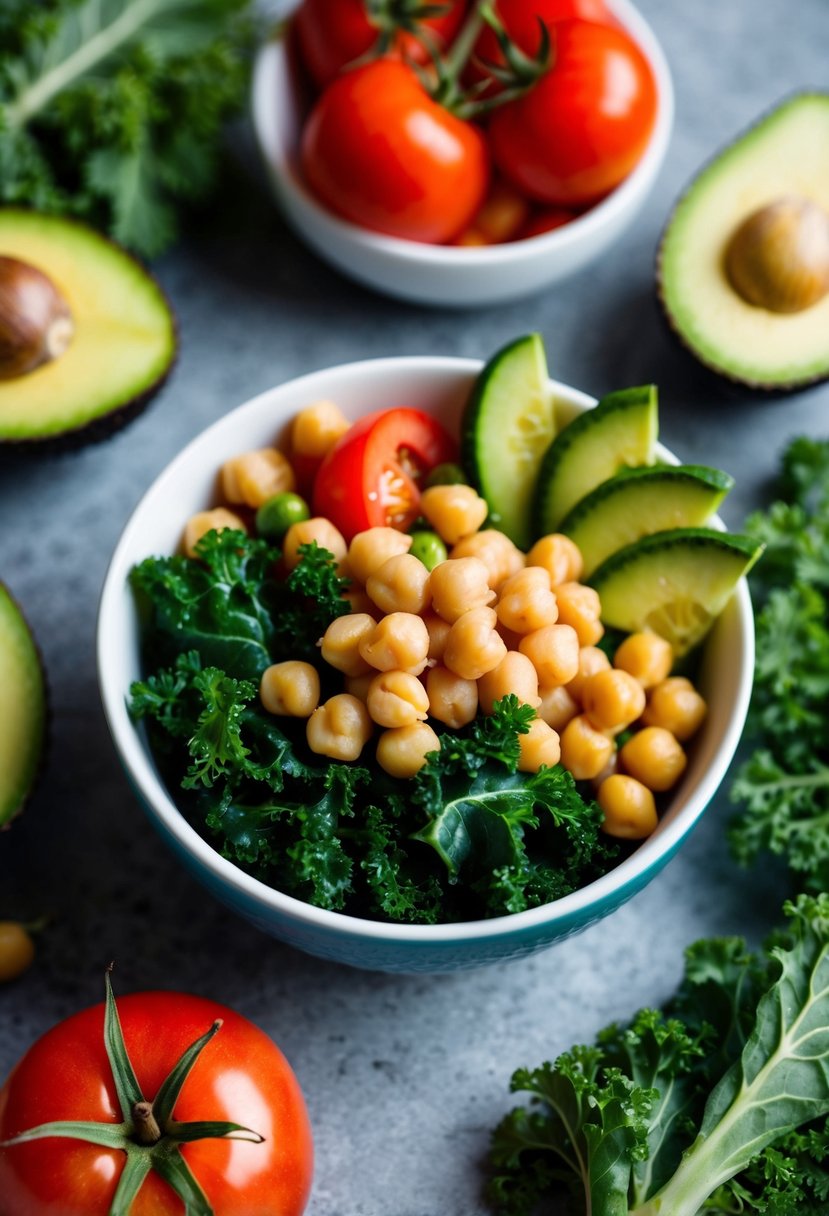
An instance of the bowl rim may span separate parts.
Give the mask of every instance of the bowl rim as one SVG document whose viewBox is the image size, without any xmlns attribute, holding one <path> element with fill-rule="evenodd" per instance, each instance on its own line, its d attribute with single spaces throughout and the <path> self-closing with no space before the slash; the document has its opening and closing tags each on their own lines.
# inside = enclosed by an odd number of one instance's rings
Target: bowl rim
<svg viewBox="0 0 829 1216">
<path fill-rule="evenodd" d="M 391 377 L 417 372 L 475 376 L 485 364 L 481 359 L 426 355 L 386 357 L 332 365 L 282 382 L 241 403 L 195 435 L 156 476 L 131 511 L 108 564 L 99 599 L 96 632 L 97 677 L 104 714 L 117 754 L 143 807 L 206 872 L 272 917 L 275 912 L 294 923 L 344 939 L 358 937 L 389 945 L 445 946 L 462 942 L 501 939 L 522 932 L 566 926 L 611 898 L 617 903 L 640 888 L 648 872 L 662 867 L 697 823 L 717 791 L 739 743 L 751 695 L 754 663 L 753 613 L 746 578 L 740 580 L 734 597 L 740 622 L 740 678 L 733 712 L 715 751 L 720 762 L 709 764 L 681 813 L 670 822 L 661 821 L 658 830 L 625 859 L 602 876 L 560 899 L 525 911 L 481 920 L 443 922 L 431 925 L 379 921 L 317 907 L 267 885 L 221 855 L 184 817 L 156 771 L 149 747 L 129 715 L 125 695 L 107 662 L 107 653 L 117 634 L 126 576 L 133 563 L 125 557 L 135 536 L 142 531 L 142 513 L 149 499 L 177 477 L 211 435 L 228 427 L 243 414 L 255 415 L 284 390 L 298 391 L 309 385 L 309 394 L 320 395 L 313 382 L 337 375 Z M 552 378 L 549 383 L 556 398 L 580 411 L 596 405 L 596 398 Z M 661 458 L 676 464 L 679 458 L 660 444 L 656 449 Z M 716 516 L 712 523 L 724 530 L 724 523 Z"/>
<path fill-rule="evenodd" d="M 340 217 L 323 206 L 295 170 L 284 146 L 279 159 L 274 160 L 263 133 L 269 106 L 272 74 L 287 67 L 287 20 L 280 23 L 270 38 L 260 45 L 255 56 L 251 88 L 251 112 L 256 141 L 266 167 L 293 198 L 294 203 L 308 210 L 319 225 L 325 225 L 342 240 L 407 263 L 453 269 L 491 267 L 534 259 L 589 240 L 632 206 L 639 192 L 648 188 L 664 160 L 673 126 L 675 103 L 673 81 L 667 58 L 651 26 L 631 0 L 608 0 L 608 6 L 635 40 L 652 66 L 657 87 L 658 103 L 655 125 L 644 153 L 630 174 L 607 196 L 560 228 L 528 238 L 490 246 L 466 247 L 419 242 L 375 232 Z"/>
</svg>

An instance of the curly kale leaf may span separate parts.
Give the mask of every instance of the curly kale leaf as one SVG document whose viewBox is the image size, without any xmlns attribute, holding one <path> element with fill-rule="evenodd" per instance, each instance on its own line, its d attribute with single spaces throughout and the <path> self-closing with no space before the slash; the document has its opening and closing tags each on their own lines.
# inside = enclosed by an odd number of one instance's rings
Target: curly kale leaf
<svg viewBox="0 0 829 1216">
<path fill-rule="evenodd" d="M 223 122 L 241 108 L 247 85 L 252 29 L 249 0 L 42 0 L 36 5 L 7 0 L 0 14 L 0 201 L 74 215 L 106 227 L 111 234 L 145 257 L 157 254 L 177 236 L 181 203 L 206 197 L 216 177 Z"/>
<path fill-rule="evenodd" d="M 440 750 L 431 754 L 413 782 L 411 800 L 429 819 L 412 838 L 432 847 L 445 866 L 452 884 L 462 878 L 482 896 L 489 914 L 519 911 L 567 894 L 606 867 L 616 852 L 599 839 L 602 811 L 582 798 L 571 775 L 559 765 L 530 775 L 518 772 L 519 736 L 527 731 L 535 713 L 511 694 L 495 704 L 493 715 L 474 722 L 467 733 L 443 733 Z"/>
<path fill-rule="evenodd" d="M 531 1105 L 512 1112 L 493 1134 L 491 1197 L 504 1216 L 530 1216 L 543 1201 L 548 1211 L 561 1191 L 578 1200 L 568 1210 L 601 1216 L 697 1216 L 701 1212 L 764 1212 L 780 1216 L 824 1212 L 829 1189 L 827 1117 L 829 1113 L 829 894 L 787 904 L 788 930 L 775 936 L 759 959 L 733 938 L 697 943 L 686 955 L 686 978 L 666 1011 L 641 1010 L 626 1028 L 611 1027 L 599 1035 L 597 1047 L 579 1047 L 534 1071 L 516 1073 L 512 1087 L 531 1093 Z"/>
</svg>

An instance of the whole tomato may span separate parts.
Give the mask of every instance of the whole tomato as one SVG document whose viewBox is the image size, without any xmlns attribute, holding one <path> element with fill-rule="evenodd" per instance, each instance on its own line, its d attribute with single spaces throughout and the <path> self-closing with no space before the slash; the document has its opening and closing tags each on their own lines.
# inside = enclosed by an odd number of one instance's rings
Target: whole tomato
<svg viewBox="0 0 829 1216">
<path fill-rule="evenodd" d="M 552 66 L 527 93 L 493 111 L 489 131 L 493 159 L 504 176 L 531 198 L 542 203 L 580 207 L 597 201 L 622 182 L 641 158 L 650 137 L 657 112 L 657 91 L 651 68 L 639 47 L 622 29 L 574 19 L 555 26 Z"/>
<path fill-rule="evenodd" d="M 540 21 L 551 30 L 557 24 L 566 20 L 577 19 L 612 25 L 618 24 L 602 0 L 496 0 L 495 12 L 512 42 L 527 55 L 534 56 L 539 52 L 541 36 Z M 504 60 L 494 29 L 487 25 L 478 37 L 475 47 L 475 58 L 485 63 L 503 64 Z M 473 60 L 472 67 L 473 74 L 477 79 L 484 74 L 482 69 L 476 67 Z"/>
<path fill-rule="evenodd" d="M 130 1130 L 127 1149 L 55 1135 L 0 1147 L 0 1215 L 10 1216 L 108 1216 L 128 1162 L 139 1173 L 155 1155 L 185 1162 L 178 1174 L 194 1179 L 216 1216 L 298 1216 L 305 1208 L 311 1184 L 312 1140 L 304 1101 L 294 1074 L 281 1052 L 262 1031 L 232 1010 L 200 997 L 154 990 L 121 998 L 118 1003 L 124 1046 L 146 1108 L 160 1095 L 163 1083 L 187 1049 L 202 1037 L 208 1039 L 192 1065 L 172 1109 L 175 1123 L 158 1128 L 162 1140 L 138 1142 L 138 1132 Z M 105 1007 L 102 1003 L 68 1018 L 41 1037 L 20 1060 L 0 1092 L 0 1142 L 52 1121 L 82 1121 L 112 1136 L 126 1119 L 105 1047 Z M 131 1203 L 116 1209 L 132 1216 L 182 1216 L 182 1182 L 169 1183 L 151 1166 Z M 202 1138 L 180 1142 L 167 1134 L 183 1124 L 204 1121 L 237 1124 L 253 1133 L 246 1138 Z"/>
<path fill-rule="evenodd" d="M 321 95 L 306 122 L 301 141 L 301 162 L 305 178 L 317 196 L 331 210 L 358 225 L 382 233 L 419 242 L 440 243 L 448 242 L 466 226 L 485 197 L 489 178 L 489 159 L 484 137 L 477 127 L 458 118 L 431 99 L 412 68 L 398 60 L 380 59 L 339 76 Z"/>
<path fill-rule="evenodd" d="M 383 26 L 383 19 L 393 24 L 396 12 L 404 14 L 414 6 L 404 0 L 388 0 L 378 7 L 382 17 L 373 20 L 368 14 L 366 0 L 303 0 L 293 19 L 302 58 L 317 85 L 322 89 L 348 64 L 370 51 L 377 41 Z M 464 17 L 465 0 L 450 0 L 444 12 L 418 20 L 427 36 L 433 35 L 438 48 L 448 45 Z M 394 40 L 398 50 L 424 63 L 429 55 L 425 46 L 411 34 L 401 32 Z"/>
</svg>

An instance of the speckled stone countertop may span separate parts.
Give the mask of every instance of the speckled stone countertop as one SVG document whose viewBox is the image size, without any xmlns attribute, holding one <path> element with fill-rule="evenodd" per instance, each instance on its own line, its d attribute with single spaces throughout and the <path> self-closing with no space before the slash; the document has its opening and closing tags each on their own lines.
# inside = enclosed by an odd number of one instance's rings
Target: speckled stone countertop
<svg viewBox="0 0 829 1216">
<path fill-rule="evenodd" d="M 54 731 L 48 770 L 27 813 L 1 841 L 0 916 L 52 915 L 32 971 L 0 992 L 0 1078 L 36 1037 L 65 1015 L 100 998 L 102 965 L 117 956 L 119 988 L 176 987 L 216 997 L 258 1022 L 281 1043 L 307 1093 L 318 1160 L 310 1216 L 481 1216 L 481 1167 L 490 1128 L 511 1105 L 507 1082 L 515 1066 L 539 1062 L 671 991 L 680 974 L 683 947 L 698 936 L 739 932 L 756 942 L 772 924 L 786 888 L 773 866 L 744 874 L 729 860 L 723 837 L 730 806 L 721 795 L 681 853 L 645 891 L 605 922 L 543 954 L 516 963 L 453 975 L 398 977 L 352 971 L 296 953 L 235 919 L 189 879 L 162 847 L 126 784 L 103 719 L 96 685 L 94 639 L 97 600 L 110 553 L 133 506 L 155 476 L 184 443 L 224 412 L 275 383 L 324 366 L 373 356 L 434 353 L 485 357 L 513 336 L 535 328 L 544 335 L 553 376 L 595 394 L 623 385 L 653 381 L 661 388 L 661 438 L 685 460 L 718 464 L 738 478 L 723 515 L 733 528 L 765 498 L 781 447 L 795 433 L 829 434 L 829 386 L 771 400 L 716 384 L 674 345 L 656 309 L 653 286 L 654 250 L 671 204 L 703 160 L 794 88 L 826 86 L 827 0 L 640 1 L 671 62 L 677 97 L 676 129 L 663 171 L 638 223 L 599 264 L 536 298 L 477 313 L 413 308 L 363 291 L 324 266 L 285 229 L 247 157 L 231 162 L 218 204 L 156 268 L 177 312 L 183 341 L 180 362 L 165 390 L 137 422 L 107 442 L 66 456 L 6 461 L 0 465 L 0 574 L 19 598 L 43 648 L 51 686 Z"/>
</svg>

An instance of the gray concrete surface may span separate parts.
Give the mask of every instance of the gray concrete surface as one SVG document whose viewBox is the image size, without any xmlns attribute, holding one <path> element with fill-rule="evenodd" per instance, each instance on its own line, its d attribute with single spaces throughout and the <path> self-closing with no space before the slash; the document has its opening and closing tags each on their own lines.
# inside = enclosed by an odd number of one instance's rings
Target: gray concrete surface
<svg viewBox="0 0 829 1216">
<path fill-rule="evenodd" d="M 42 645 L 50 677 L 54 729 L 48 771 L 28 812 L 0 842 L 0 916 L 52 916 L 33 970 L 0 992 L 0 1078 L 38 1034 L 77 1008 L 100 999 L 102 965 L 117 956 L 119 990 L 172 986 L 214 996 L 259 1022 L 283 1046 L 308 1096 L 318 1155 L 311 1216 L 478 1216 L 486 1211 L 479 1191 L 489 1129 L 510 1105 L 507 1080 L 516 1065 L 536 1063 L 670 992 L 680 972 L 683 946 L 700 935 L 741 932 L 758 941 L 773 921 L 786 887 L 779 870 L 738 871 L 727 856 L 723 832 L 730 808 L 721 796 L 691 840 L 657 881 L 609 920 L 535 959 L 454 976 L 398 978 L 346 970 L 295 953 L 230 916 L 186 877 L 159 844 L 128 788 L 110 744 L 97 695 L 93 644 L 97 598 L 109 555 L 134 503 L 173 454 L 205 425 L 258 391 L 298 374 L 343 361 L 392 354 L 440 353 L 484 356 L 518 333 L 537 328 L 546 339 L 552 375 L 594 393 L 651 379 L 661 386 L 662 439 L 686 460 L 717 463 L 739 479 L 724 515 L 733 528 L 765 498 L 779 451 L 791 435 L 829 433 L 829 387 L 771 400 L 715 383 L 673 344 L 656 310 L 653 287 L 654 248 L 672 202 L 701 163 L 762 111 L 796 87 L 824 87 L 829 10 L 826 0 L 641 1 L 672 64 L 677 94 L 676 129 L 666 164 L 639 223 L 601 263 L 544 295 L 485 312 L 457 313 L 407 307 L 360 290 L 320 263 L 288 233 L 244 157 L 231 161 L 220 200 L 156 268 L 181 320 L 182 358 L 167 388 L 140 420 L 110 441 L 64 457 L 6 461 L 0 467 L 0 575 L 19 597 Z"/>
</svg>

